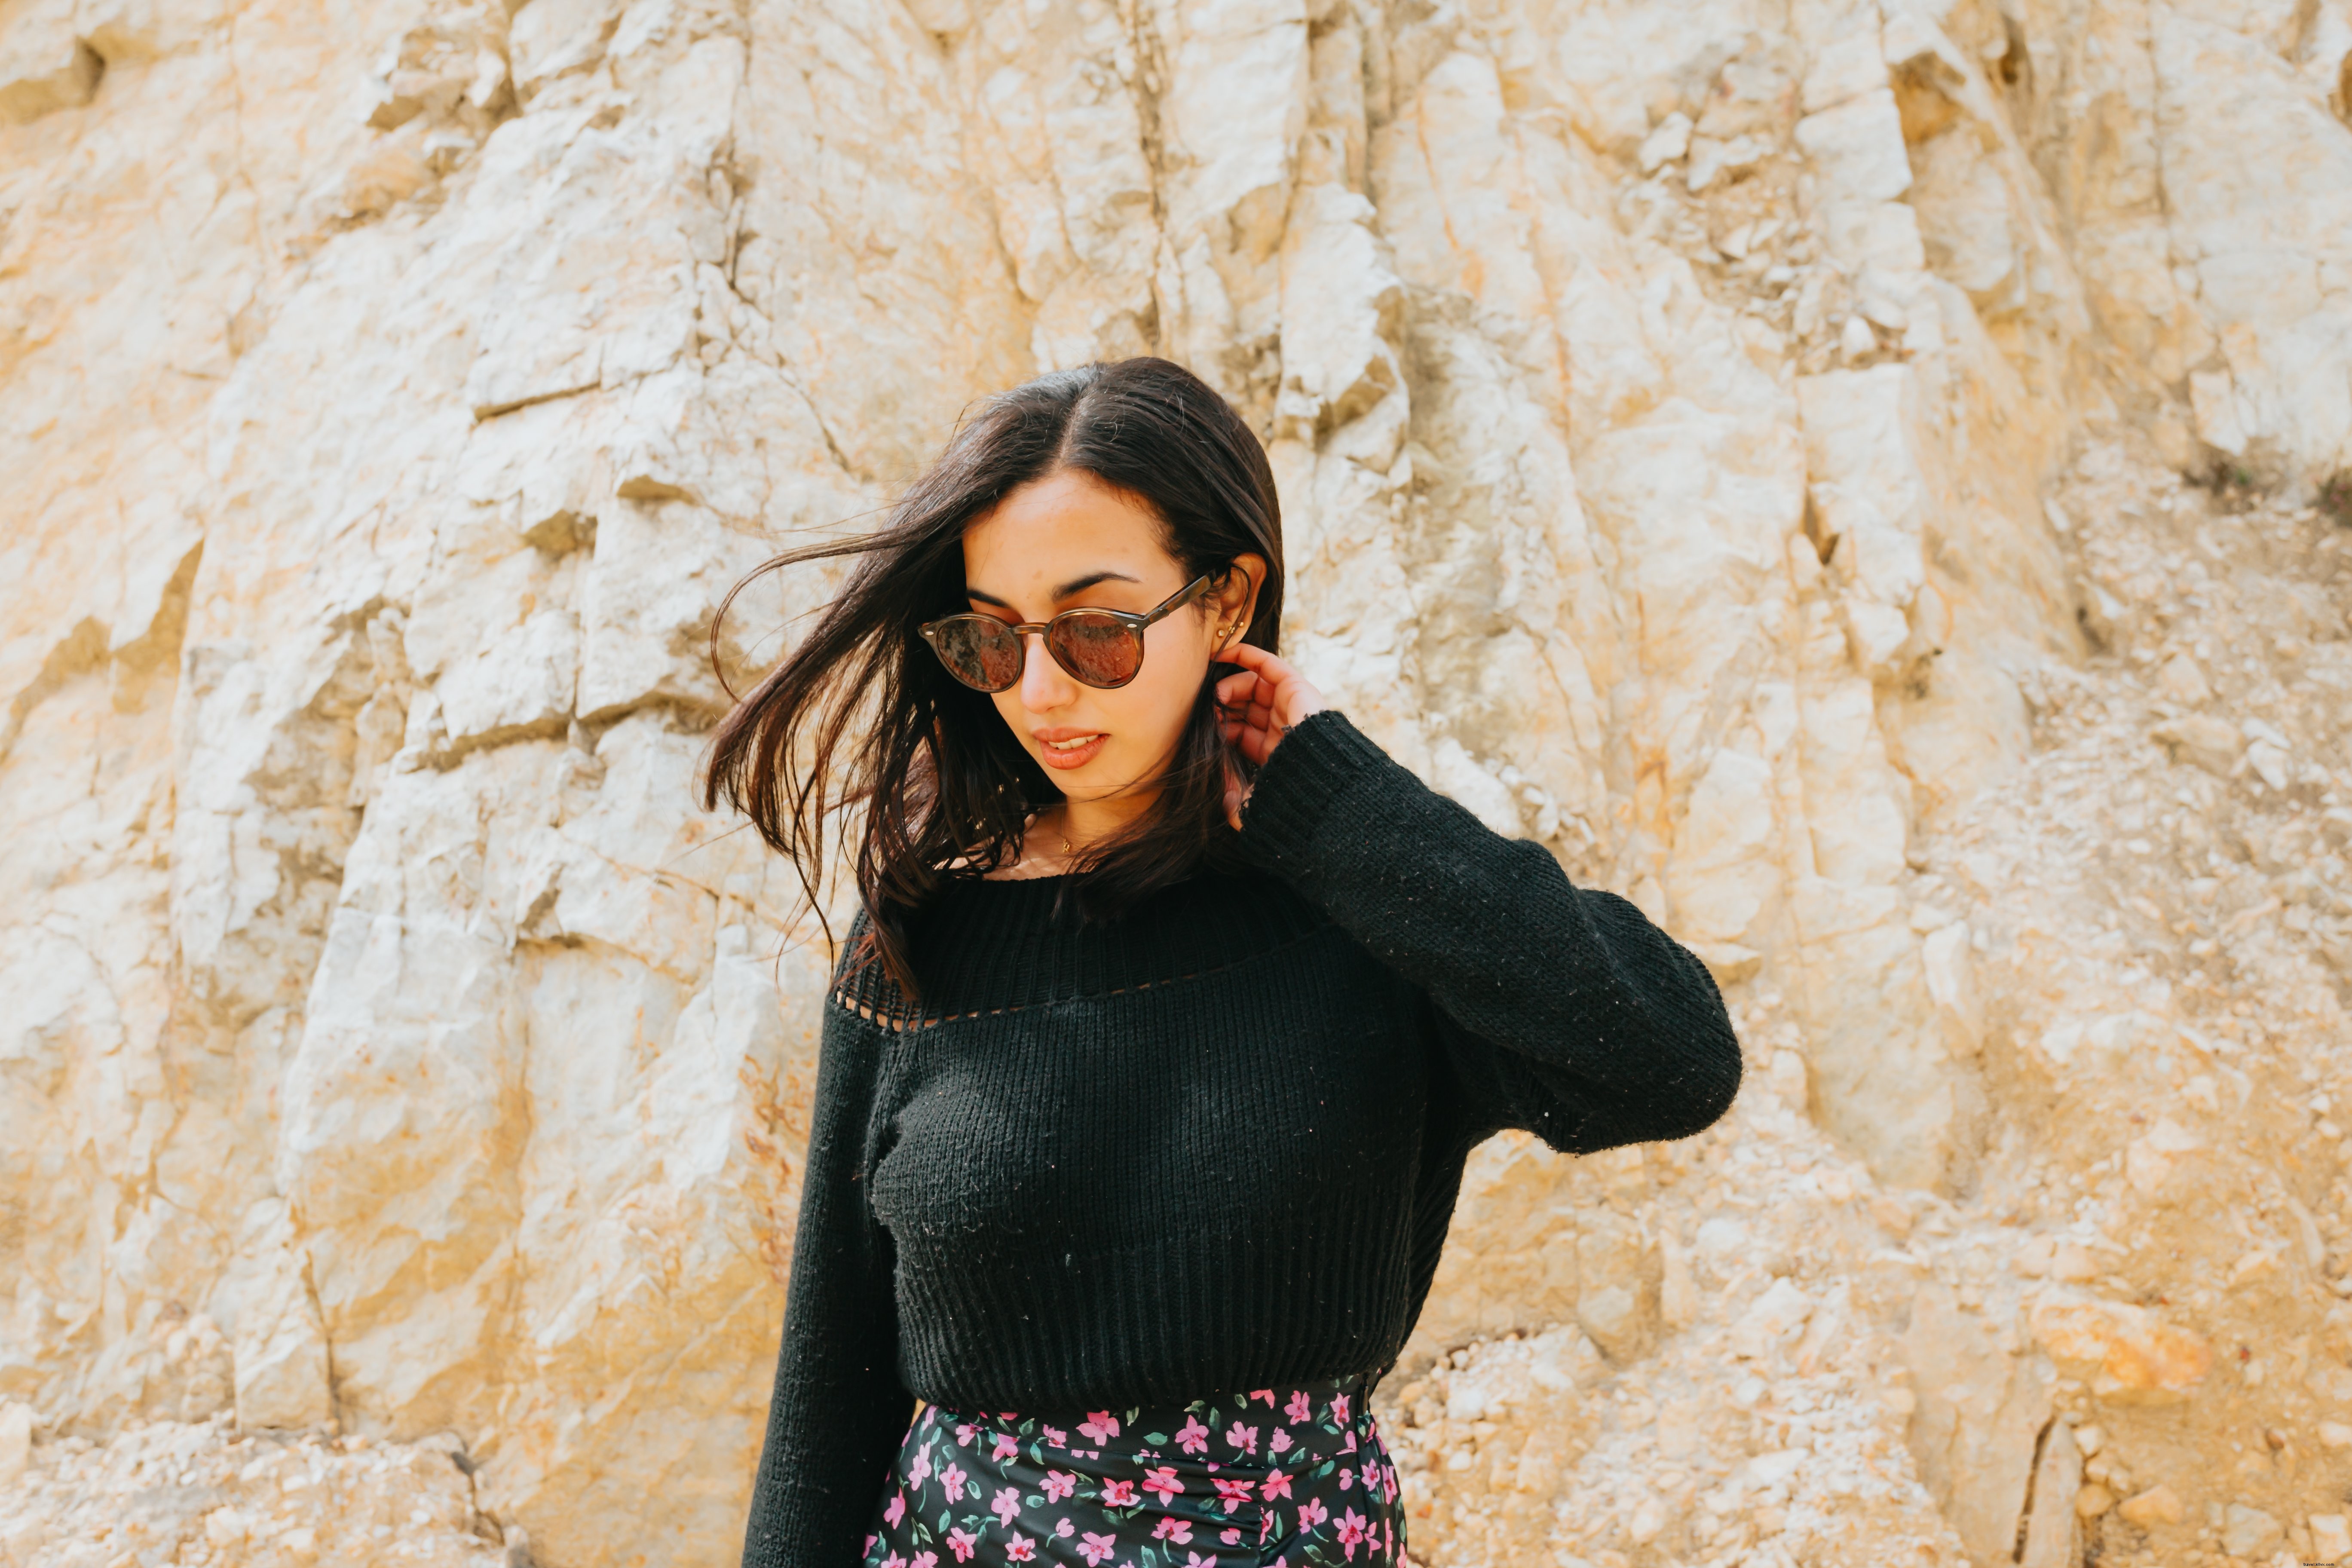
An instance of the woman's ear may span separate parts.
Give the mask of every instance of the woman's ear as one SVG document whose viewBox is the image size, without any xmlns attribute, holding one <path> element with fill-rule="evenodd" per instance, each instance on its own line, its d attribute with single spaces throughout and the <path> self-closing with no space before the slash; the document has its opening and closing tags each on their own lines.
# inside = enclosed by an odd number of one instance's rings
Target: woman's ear
<svg viewBox="0 0 2352 1568">
<path fill-rule="evenodd" d="M 1217 623 L 1234 627 L 1224 643 L 1237 640 L 1252 622 L 1259 587 L 1265 580 L 1267 570 L 1265 559 L 1255 553 L 1242 553 L 1235 558 L 1223 581 L 1217 585 L 1214 595 Z"/>
</svg>

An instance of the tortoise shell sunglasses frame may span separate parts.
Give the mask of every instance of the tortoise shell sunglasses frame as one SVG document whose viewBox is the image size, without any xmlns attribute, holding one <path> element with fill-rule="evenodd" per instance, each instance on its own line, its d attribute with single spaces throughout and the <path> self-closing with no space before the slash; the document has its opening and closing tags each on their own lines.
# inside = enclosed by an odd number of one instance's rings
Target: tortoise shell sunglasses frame
<svg viewBox="0 0 2352 1568">
<path fill-rule="evenodd" d="M 1111 690 L 1130 683 L 1142 669 L 1145 629 L 1198 598 L 1226 574 L 1203 574 L 1151 610 L 1141 614 L 1101 608 L 1073 607 L 1042 623 L 1012 623 L 977 612 L 960 613 L 922 624 L 917 629 L 951 676 L 969 688 L 993 694 L 1018 684 L 1025 668 L 1025 637 L 1032 633 L 1042 634 L 1049 655 L 1071 678 L 1088 687 Z"/>
</svg>

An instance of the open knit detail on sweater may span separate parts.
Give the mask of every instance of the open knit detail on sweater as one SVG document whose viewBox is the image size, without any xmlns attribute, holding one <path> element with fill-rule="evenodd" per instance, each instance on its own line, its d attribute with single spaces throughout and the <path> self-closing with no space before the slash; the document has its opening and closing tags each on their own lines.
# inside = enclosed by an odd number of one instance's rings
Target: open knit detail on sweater
<svg viewBox="0 0 2352 1568">
<path fill-rule="evenodd" d="M 1068 997 L 1049 997 L 954 1013 L 929 1013 L 904 1006 L 897 985 L 885 981 L 874 995 L 858 995 L 845 985 L 833 991 L 830 1000 L 848 1013 L 897 1032 L 933 1028 L 948 1023 L 1007 1016 L 1062 1003 L 1130 994 L 1212 977 L 1259 959 L 1286 951 L 1321 933 L 1320 930 L 1303 932 L 1274 946 L 1239 956 L 1224 963 Z"/>
</svg>

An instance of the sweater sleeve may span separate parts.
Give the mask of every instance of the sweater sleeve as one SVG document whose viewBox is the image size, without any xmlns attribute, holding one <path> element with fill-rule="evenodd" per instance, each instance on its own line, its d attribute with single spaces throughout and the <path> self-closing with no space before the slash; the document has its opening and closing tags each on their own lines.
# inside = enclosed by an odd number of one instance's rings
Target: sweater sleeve
<svg viewBox="0 0 2352 1568">
<path fill-rule="evenodd" d="M 864 1534 L 912 1413 L 912 1398 L 899 1382 L 892 1243 L 866 1203 L 882 1029 L 835 1015 L 823 1043 L 773 1393 L 746 1528 L 742 1568 L 853 1568 L 862 1558 Z"/>
<path fill-rule="evenodd" d="M 1741 1053 L 1717 988 L 1703 963 L 1622 897 L 1576 887 L 1541 845 L 1502 837 L 1396 763 L 1337 710 L 1326 710 L 1294 728 L 1261 770 L 1244 814 L 1243 846 L 1318 906 L 1372 955 L 1428 996 L 1471 1120 L 1483 1131 L 1521 1127 L 1570 1153 L 1690 1135 L 1708 1127 L 1728 1109 L 1741 1079 Z"/>
</svg>

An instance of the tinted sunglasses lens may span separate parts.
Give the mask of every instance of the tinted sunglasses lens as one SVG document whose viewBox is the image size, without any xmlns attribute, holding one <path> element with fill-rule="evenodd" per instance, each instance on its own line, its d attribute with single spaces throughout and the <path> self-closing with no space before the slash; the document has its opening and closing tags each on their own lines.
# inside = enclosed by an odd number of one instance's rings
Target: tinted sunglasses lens
<svg viewBox="0 0 2352 1568">
<path fill-rule="evenodd" d="M 1074 678 L 1091 686 L 1108 688 L 1121 686 L 1133 679 L 1141 662 L 1141 638 L 1128 624 L 1108 616 L 1079 611 L 1066 614 L 1054 621 L 1048 633 L 1049 647 L 1056 659 Z"/>
<path fill-rule="evenodd" d="M 931 645 L 950 673 L 964 684 L 984 691 L 1003 690 L 1018 682 L 1022 675 L 1023 657 L 1020 638 L 1001 622 L 984 616 L 952 616 L 938 624 Z"/>
</svg>

